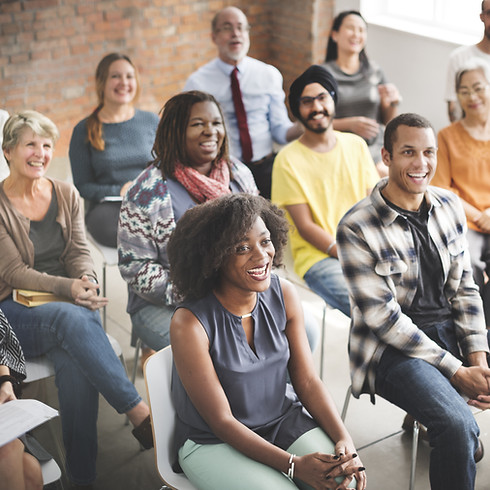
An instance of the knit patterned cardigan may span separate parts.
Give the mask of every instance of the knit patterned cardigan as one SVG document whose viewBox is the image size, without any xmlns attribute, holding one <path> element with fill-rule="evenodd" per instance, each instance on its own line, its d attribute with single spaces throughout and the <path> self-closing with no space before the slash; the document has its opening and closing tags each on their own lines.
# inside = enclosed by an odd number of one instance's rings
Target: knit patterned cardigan
<svg viewBox="0 0 490 490">
<path fill-rule="evenodd" d="M 159 305 L 172 305 L 177 303 L 169 277 L 169 263 L 166 249 L 169 238 L 175 226 L 175 222 L 170 193 L 166 181 L 162 177 L 160 170 L 152 164 L 140 174 L 124 197 L 120 212 L 118 235 L 119 271 L 129 286 L 130 294 L 128 310 L 130 315 L 148 303 Z M 243 193 L 259 194 L 250 170 L 239 161 L 231 159 L 233 180 Z M 134 298 L 134 292 L 138 297 Z"/>
</svg>

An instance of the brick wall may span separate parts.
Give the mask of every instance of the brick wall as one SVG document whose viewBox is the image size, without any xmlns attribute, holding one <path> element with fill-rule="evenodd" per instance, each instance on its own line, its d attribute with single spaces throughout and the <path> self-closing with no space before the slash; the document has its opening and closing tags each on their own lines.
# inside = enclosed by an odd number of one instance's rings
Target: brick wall
<svg viewBox="0 0 490 490">
<path fill-rule="evenodd" d="M 313 62 L 320 62 L 323 58 L 333 10 L 333 0 L 125 0 L 0 0 L 0 106 L 11 113 L 25 108 L 34 109 L 44 113 L 58 125 L 61 135 L 56 152 L 56 157 L 66 157 L 72 128 L 81 119 L 90 113 L 95 105 L 94 73 L 97 63 L 107 52 L 118 51 L 128 54 L 139 69 L 142 88 L 138 107 L 157 112 L 168 98 L 181 90 L 186 79 L 190 73 L 216 55 L 216 49 L 210 38 L 210 21 L 215 12 L 226 5 L 235 5 L 244 10 L 252 26 L 250 55 L 275 65 L 283 73 L 286 89 L 297 75 Z"/>
</svg>

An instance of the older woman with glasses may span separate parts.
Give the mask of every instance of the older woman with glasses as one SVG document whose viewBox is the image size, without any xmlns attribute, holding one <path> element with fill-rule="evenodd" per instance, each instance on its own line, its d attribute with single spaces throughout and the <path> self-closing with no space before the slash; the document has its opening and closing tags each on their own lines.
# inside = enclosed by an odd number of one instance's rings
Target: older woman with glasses
<svg viewBox="0 0 490 490">
<path fill-rule="evenodd" d="M 475 58 L 468 61 L 456 75 L 456 93 L 464 115 L 462 119 L 441 130 L 438 136 L 438 165 L 433 184 L 453 191 L 461 198 L 466 214 L 468 226 L 468 240 L 475 281 L 479 286 L 484 305 L 487 328 L 490 327 L 490 284 L 487 279 L 490 273 L 490 89 L 490 69 L 486 63 Z"/>
</svg>

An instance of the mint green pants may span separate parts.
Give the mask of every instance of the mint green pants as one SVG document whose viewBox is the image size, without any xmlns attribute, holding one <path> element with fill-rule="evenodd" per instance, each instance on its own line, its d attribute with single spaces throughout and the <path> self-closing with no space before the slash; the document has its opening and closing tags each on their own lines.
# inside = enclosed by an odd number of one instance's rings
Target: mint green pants
<svg viewBox="0 0 490 490">
<path fill-rule="evenodd" d="M 310 486 L 299 480 L 292 481 L 283 473 L 247 457 L 227 444 L 202 445 L 188 439 L 179 451 L 179 462 L 188 479 L 200 490 L 214 490 L 218 489 L 237 490 L 298 490 L 313 490 Z M 334 444 L 322 429 L 316 428 L 307 432 L 300 437 L 288 448 L 288 452 L 301 456 L 318 451 L 330 454 L 334 454 Z M 348 487 L 355 488 L 355 480 Z M 343 478 L 338 478 L 339 484 Z"/>
</svg>

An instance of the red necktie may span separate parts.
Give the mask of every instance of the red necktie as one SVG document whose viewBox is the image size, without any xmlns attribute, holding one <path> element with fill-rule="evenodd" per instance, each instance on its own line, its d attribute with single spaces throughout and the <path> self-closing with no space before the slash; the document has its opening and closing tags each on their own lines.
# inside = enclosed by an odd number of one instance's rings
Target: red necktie
<svg viewBox="0 0 490 490">
<path fill-rule="evenodd" d="M 245 163 L 251 162 L 253 155 L 251 137 L 248 129 L 247 116 L 244 107 L 239 82 L 237 77 L 238 69 L 235 67 L 231 73 L 231 86 L 233 99 L 239 131 L 240 142 L 242 150 L 242 158 Z"/>
</svg>

